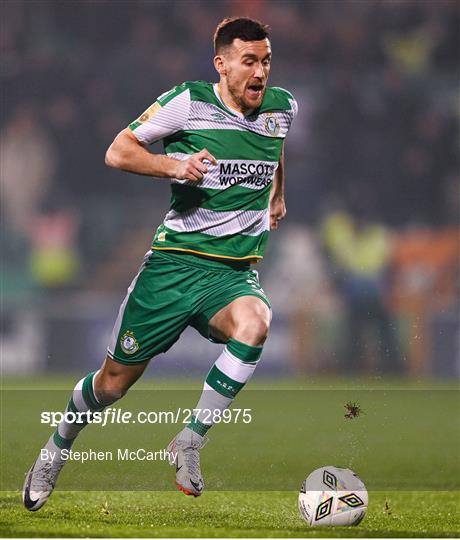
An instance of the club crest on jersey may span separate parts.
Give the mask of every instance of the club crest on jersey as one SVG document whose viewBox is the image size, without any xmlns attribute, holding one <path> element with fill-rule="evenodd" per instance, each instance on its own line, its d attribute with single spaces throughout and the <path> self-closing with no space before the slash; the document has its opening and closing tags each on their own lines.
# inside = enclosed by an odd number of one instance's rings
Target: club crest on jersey
<svg viewBox="0 0 460 540">
<path fill-rule="evenodd" d="M 125 354 L 129 355 L 133 354 L 139 350 L 139 344 L 135 337 L 133 331 L 127 330 L 122 336 L 120 340 L 120 344 L 121 348 Z"/>
<path fill-rule="evenodd" d="M 280 126 L 278 121 L 275 117 L 268 113 L 266 118 L 264 126 L 266 131 L 272 136 L 276 136 L 278 135 L 280 130 Z"/>
</svg>

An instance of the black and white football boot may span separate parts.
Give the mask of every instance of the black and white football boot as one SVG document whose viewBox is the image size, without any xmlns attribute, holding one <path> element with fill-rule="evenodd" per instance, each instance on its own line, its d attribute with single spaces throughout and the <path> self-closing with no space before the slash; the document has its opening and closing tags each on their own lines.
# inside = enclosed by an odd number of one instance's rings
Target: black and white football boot
<svg viewBox="0 0 460 540">
<path fill-rule="evenodd" d="M 49 442 L 41 451 L 37 459 L 28 472 L 25 479 L 23 490 L 23 502 L 25 507 L 31 511 L 37 511 L 45 504 L 54 489 L 59 474 L 66 460 L 61 459 L 60 450 L 53 445 L 54 449 L 51 451 L 46 447 L 51 446 Z"/>
</svg>

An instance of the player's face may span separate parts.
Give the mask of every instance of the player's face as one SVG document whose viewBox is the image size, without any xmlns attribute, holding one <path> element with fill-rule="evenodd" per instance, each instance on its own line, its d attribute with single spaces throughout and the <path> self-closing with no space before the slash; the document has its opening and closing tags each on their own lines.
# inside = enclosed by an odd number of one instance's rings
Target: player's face
<svg viewBox="0 0 460 540">
<path fill-rule="evenodd" d="M 221 81 L 225 86 L 233 101 L 243 113 L 257 108 L 261 105 L 265 91 L 270 70 L 271 56 L 271 50 L 270 43 L 268 39 L 257 41 L 246 42 L 239 39 L 235 39 L 232 44 L 222 56 L 223 74 L 221 71 Z"/>
</svg>

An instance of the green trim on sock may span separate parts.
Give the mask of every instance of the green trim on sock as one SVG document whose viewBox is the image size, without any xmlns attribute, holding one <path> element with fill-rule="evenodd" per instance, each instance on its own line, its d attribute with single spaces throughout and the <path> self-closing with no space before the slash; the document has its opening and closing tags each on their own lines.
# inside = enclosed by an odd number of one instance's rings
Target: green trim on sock
<svg viewBox="0 0 460 540">
<path fill-rule="evenodd" d="M 190 429 L 196 433 L 202 436 L 205 436 L 207 432 L 212 426 L 212 425 L 205 424 L 200 421 L 194 416 L 193 417 L 192 415 L 190 423 L 186 426 Z"/>
<path fill-rule="evenodd" d="M 250 346 L 232 338 L 227 341 L 227 348 L 230 353 L 239 359 L 243 362 L 248 363 L 257 363 L 260 358 L 263 348 L 263 346 Z"/>
<path fill-rule="evenodd" d="M 87 375 L 83 382 L 82 391 L 83 398 L 89 409 L 93 411 L 100 411 L 104 409 L 104 408 L 97 400 L 94 394 L 93 389 L 93 378 L 96 372 L 92 372 Z"/>
<path fill-rule="evenodd" d="M 221 371 L 214 365 L 213 366 L 206 377 L 206 383 L 217 392 L 226 397 L 230 398 L 234 398 L 240 390 L 244 387 L 244 383 L 239 382 L 232 379 L 225 374 Z"/>
<path fill-rule="evenodd" d="M 74 402 L 72 397 L 71 397 L 68 403 L 67 407 L 66 412 L 71 412 L 77 415 L 82 412 L 78 410 Z M 85 426 L 88 424 L 88 420 L 83 420 L 84 416 L 81 415 L 77 418 L 80 420 L 73 422 L 68 422 L 70 423 L 74 423 L 78 425 Z M 91 414 L 91 410 L 89 413 L 84 413 L 87 414 Z"/>
<path fill-rule="evenodd" d="M 71 397 L 68 403 L 67 407 L 67 411 L 74 412 L 72 413 L 77 413 L 78 411 L 78 410 L 74 402 L 72 397 Z"/>
<path fill-rule="evenodd" d="M 57 447 L 61 449 L 70 449 L 75 439 L 66 439 L 64 438 L 59 434 L 57 428 L 53 435 L 53 440 Z"/>
</svg>

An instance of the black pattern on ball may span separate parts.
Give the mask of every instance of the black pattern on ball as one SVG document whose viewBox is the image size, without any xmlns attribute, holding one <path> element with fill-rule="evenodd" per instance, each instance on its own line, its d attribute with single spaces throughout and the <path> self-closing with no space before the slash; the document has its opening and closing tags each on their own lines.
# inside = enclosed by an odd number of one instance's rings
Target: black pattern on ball
<svg viewBox="0 0 460 540">
<path fill-rule="evenodd" d="M 323 483 L 328 487 L 334 490 L 336 490 L 337 484 L 337 479 L 335 475 L 329 471 L 325 470 L 323 472 Z"/>
<path fill-rule="evenodd" d="M 333 497 L 331 497 L 325 501 L 318 506 L 317 508 L 316 515 L 315 517 L 316 521 L 320 520 L 326 517 L 331 513 L 332 507 Z"/>
<path fill-rule="evenodd" d="M 338 498 L 342 501 L 344 502 L 349 506 L 353 508 L 363 505 L 364 503 L 359 496 L 353 493 L 351 493 L 346 495 Z"/>
</svg>

